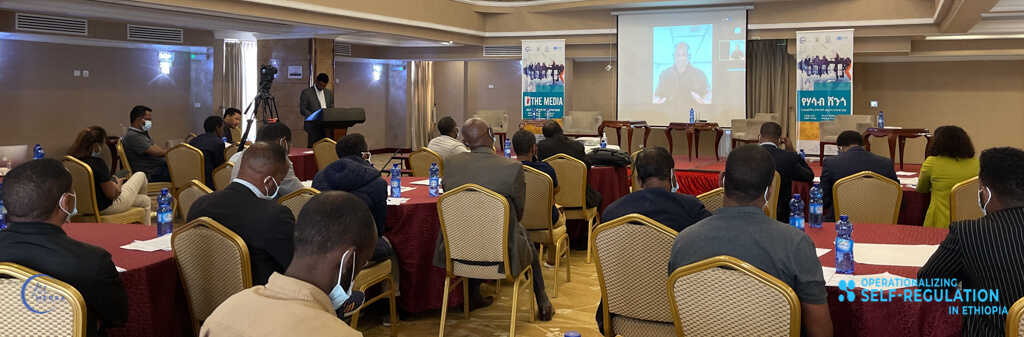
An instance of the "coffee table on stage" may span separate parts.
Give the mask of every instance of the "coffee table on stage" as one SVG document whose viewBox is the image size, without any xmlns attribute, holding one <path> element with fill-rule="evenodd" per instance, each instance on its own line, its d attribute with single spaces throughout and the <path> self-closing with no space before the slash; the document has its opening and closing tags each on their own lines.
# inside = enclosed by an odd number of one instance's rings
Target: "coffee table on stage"
<svg viewBox="0 0 1024 337">
<path fill-rule="evenodd" d="M 927 141 L 925 152 L 926 157 L 930 150 L 932 143 L 932 135 L 928 129 L 916 128 L 904 128 L 900 129 L 892 128 L 869 128 L 863 134 L 865 150 L 870 151 L 869 136 L 882 137 L 887 137 L 889 147 L 890 157 L 894 162 L 896 159 L 896 143 L 899 142 L 899 162 L 901 171 L 904 165 L 904 151 L 907 138 L 912 138 L 925 137 Z"/>
<path fill-rule="evenodd" d="M 685 131 L 688 142 L 688 161 L 692 161 L 692 157 L 699 157 L 699 137 L 701 131 L 715 131 L 716 135 L 715 142 L 715 152 L 716 160 L 719 160 L 719 145 L 724 132 L 717 123 L 705 123 L 670 123 L 666 128 L 665 132 L 670 148 L 668 153 L 673 153 L 673 141 L 671 133 L 674 130 Z M 696 146 L 696 152 L 693 151 Z"/>
<path fill-rule="evenodd" d="M 616 132 L 616 140 L 621 147 L 621 128 L 627 128 L 627 152 L 631 153 L 631 145 L 634 128 L 644 128 L 644 133 L 643 146 L 646 147 L 649 134 L 650 134 L 651 128 L 646 121 L 604 121 L 598 128 L 598 135 L 604 135 L 604 128 L 608 127 L 615 128 Z"/>
</svg>

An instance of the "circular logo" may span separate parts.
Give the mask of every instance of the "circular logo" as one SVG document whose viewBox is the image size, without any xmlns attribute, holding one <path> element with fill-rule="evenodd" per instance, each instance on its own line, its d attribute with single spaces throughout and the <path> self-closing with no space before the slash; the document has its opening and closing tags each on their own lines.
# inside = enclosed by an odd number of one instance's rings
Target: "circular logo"
<svg viewBox="0 0 1024 337">
<path fill-rule="evenodd" d="M 37 274 L 30 277 L 23 283 L 21 291 L 21 298 L 25 307 L 30 311 L 37 314 L 44 314 L 52 311 L 58 302 L 66 299 L 61 295 L 51 295 L 48 289 L 41 282 L 37 281 L 29 293 L 28 291 L 33 279 L 40 277 L 53 278 L 44 274 Z M 40 307 L 47 307 L 50 309 L 44 310 Z"/>
</svg>

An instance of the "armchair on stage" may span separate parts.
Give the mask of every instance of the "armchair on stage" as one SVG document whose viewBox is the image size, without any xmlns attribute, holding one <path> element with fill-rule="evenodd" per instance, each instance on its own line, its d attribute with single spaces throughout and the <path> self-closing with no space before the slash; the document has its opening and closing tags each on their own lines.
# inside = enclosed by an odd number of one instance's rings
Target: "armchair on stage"
<svg viewBox="0 0 1024 337">
<path fill-rule="evenodd" d="M 601 111 L 569 111 L 565 113 L 562 123 L 565 135 L 596 135 L 598 127 L 603 123 L 603 119 L 601 115 Z"/>
<path fill-rule="evenodd" d="M 357 124 L 365 122 L 365 112 L 364 108 L 326 108 L 316 111 L 309 116 L 305 121 L 321 125 L 328 132 L 329 138 L 337 140 L 339 138 L 344 136 L 347 132 L 347 128 L 351 127 Z M 341 130 L 336 134 L 335 132 Z"/>
<path fill-rule="evenodd" d="M 761 126 L 766 122 L 773 122 L 781 124 L 781 117 L 779 114 L 767 113 L 757 113 L 753 119 L 732 119 L 731 124 L 732 132 L 731 130 L 732 147 L 735 147 L 737 142 L 750 143 L 756 143 L 759 135 Z"/>
<path fill-rule="evenodd" d="M 475 115 L 488 123 L 494 133 L 505 133 L 507 128 L 508 120 L 508 116 L 505 110 L 476 110 Z"/>
<path fill-rule="evenodd" d="M 854 130 L 863 135 L 868 128 L 877 126 L 877 120 L 875 115 L 837 115 L 835 121 L 825 121 L 819 122 L 819 154 L 820 158 L 824 158 L 824 149 L 825 145 L 836 145 L 837 138 L 840 133 L 847 130 Z"/>
</svg>

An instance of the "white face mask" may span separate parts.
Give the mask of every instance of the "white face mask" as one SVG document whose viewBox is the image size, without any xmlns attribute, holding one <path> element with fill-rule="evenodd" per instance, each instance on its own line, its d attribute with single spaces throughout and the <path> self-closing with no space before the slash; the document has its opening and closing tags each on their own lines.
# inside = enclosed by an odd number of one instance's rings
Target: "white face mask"
<svg viewBox="0 0 1024 337">
<path fill-rule="evenodd" d="M 275 189 L 273 194 L 270 193 L 268 188 L 264 187 L 266 194 L 260 197 L 266 200 L 274 200 L 277 196 L 279 192 L 280 188 L 276 180 L 276 178 L 272 177 L 268 177 L 264 179 L 264 184 L 266 184 L 268 180 L 273 181 L 274 185 L 275 185 Z"/>
<path fill-rule="evenodd" d="M 767 186 L 764 193 L 764 198 L 765 204 L 766 206 L 769 202 L 769 200 L 768 193 L 770 188 L 770 184 L 768 188 Z"/>
<path fill-rule="evenodd" d="M 675 177 L 672 177 L 671 182 L 672 187 L 671 188 L 671 192 L 673 193 L 677 193 L 679 186 Z"/>
<path fill-rule="evenodd" d="M 991 196 L 991 190 L 987 187 L 983 188 L 989 192 L 989 196 L 987 200 L 983 203 L 981 202 L 983 193 L 981 192 L 984 190 L 979 189 L 978 194 L 978 204 L 981 208 L 982 211 L 984 215 L 987 215 L 987 206 L 990 202 L 992 197 Z"/>
<path fill-rule="evenodd" d="M 371 162 L 372 154 L 369 152 L 361 152 L 362 155 L 365 161 L 370 162 Z"/>
<path fill-rule="evenodd" d="M 94 151 L 91 153 L 92 157 L 99 157 L 102 152 L 102 148 L 97 145 L 96 149 L 98 150 Z"/>
<path fill-rule="evenodd" d="M 354 265 L 355 259 L 353 254 L 353 271 L 351 274 L 350 284 L 347 291 L 340 285 L 342 273 L 344 269 L 345 262 L 345 258 L 349 255 L 349 251 L 346 251 L 341 260 L 339 268 L 338 279 L 330 294 L 328 295 L 335 310 L 338 310 L 351 296 L 354 285 Z"/>
<path fill-rule="evenodd" d="M 77 214 L 78 214 L 77 205 L 77 196 L 73 192 L 71 193 L 67 193 L 63 195 L 58 205 L 63 212 L 67 213 L 67 217 L 66 218 L 65 223 L 70 222 L 71 217 Z M 65 209 L 63 205 L 64 201 L 64 196 L 67 196 L 65 195 L 69 195 L 75 198 L 75 202 L 73 202 L 73 209 L 70 213 Z"/>
<path fill-rule="evenodd" d="M 143 125 L 142 128 L 143 131 L 148 131 L 151 129 L 152 125 L 152 121 L 150 120 L 145 120 Z"/>
</svg>

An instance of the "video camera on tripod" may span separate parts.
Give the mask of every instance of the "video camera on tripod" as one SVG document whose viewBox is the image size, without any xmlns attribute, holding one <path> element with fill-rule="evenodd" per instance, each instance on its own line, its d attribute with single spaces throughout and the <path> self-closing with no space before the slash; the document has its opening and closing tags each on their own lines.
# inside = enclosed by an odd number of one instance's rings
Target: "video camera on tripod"
<svg viewBox="0 0 1024 337">
<path fill-rule="evenodd" d="M 263 65 L 260 69 L 260 75 L 259 84 L 260 92 L 268 92 L 278 72 L 278 70 L 275 66 L 271 65 Z"/>
<path fill-rule="evenodd" d="M 276 102 L 274 98 L 270 93 L 270 89 L 277 73 L 278 69 L 272 65 L 262 65 L 260 68 L 260 74 L 258 86 L 258 92 L 253 102 L 248 105 L 242 116 L 248 115 L 249 111 L 255 104 L 255 109 L 243 135 L 242 140 L 247 139 L 250 132 L 259 113 L 262 112 L 262 116 L 259 119 L 263 124 L 276 123 L 279 117 Z M 241 151 L 244 147 L 244 142 L 243 140 L 238 151 Z"/>
</svg>

